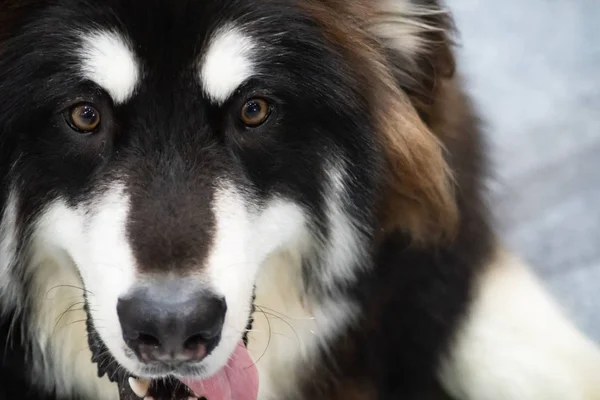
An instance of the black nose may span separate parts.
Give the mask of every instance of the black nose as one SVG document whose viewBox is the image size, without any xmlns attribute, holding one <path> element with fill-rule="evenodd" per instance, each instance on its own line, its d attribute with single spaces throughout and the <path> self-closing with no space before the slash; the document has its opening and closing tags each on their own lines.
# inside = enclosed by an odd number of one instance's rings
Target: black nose
<svg viewBox="0 0 600 400">
<path fill-rule="evenodd" d="M 161 362 L 174 363 L 199 361 L 206 357 L 217 345 L 220 340 L 226 309 L 225 300 L 205 291 L 190 292 L 182 289 L 180 284 L 161 283 L 137 289 L 126 297 L 118 300 L 117 311 L 121 325 L 125 342 L 144 363 Z"/>
</svg>

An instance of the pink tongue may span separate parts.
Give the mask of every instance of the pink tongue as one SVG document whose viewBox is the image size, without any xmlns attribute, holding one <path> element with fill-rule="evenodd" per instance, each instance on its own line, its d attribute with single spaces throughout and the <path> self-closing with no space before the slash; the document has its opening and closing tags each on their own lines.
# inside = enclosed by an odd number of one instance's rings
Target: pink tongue
<svg viewBox="0 0 600 400">
<path fill-rule="evenodd" d="M 256 400 L 258 395 L 258 372 L 247 350 L 241 341 L 230 358 L 228 364 L 213 376 L 207 379 L 198 381 L 186 380 L 182 380 L 195 394 L 208 400 Z"/>
</svg>

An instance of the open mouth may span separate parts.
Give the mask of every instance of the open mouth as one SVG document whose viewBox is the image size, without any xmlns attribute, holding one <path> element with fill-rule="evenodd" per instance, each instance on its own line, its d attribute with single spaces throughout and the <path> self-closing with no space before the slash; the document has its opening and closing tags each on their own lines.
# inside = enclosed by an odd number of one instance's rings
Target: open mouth
<svg viewBox="0 0 600 400">
<path fill-rule="evenodd" d="M 242 339 L 230 357 L 228 363 L 216 373 L 208 378 L 167 376 L 163 378 L 151 380 L 134 376 L 120 366 L 101 339 L 94 327 L 88 311 L 87 321 L 88 341 L 92 354 L 92 361 L 98 365 L 98 377 L 107 375 L 110 380 L 118 385 L 120 400 L 127 400 L 256 400 L 258 392 L 258 374 L 253 361 L 247 349 L 247 333 Z M 248 331 L 252 324 L 252 317 L 249 318 Z"/>
</svg>

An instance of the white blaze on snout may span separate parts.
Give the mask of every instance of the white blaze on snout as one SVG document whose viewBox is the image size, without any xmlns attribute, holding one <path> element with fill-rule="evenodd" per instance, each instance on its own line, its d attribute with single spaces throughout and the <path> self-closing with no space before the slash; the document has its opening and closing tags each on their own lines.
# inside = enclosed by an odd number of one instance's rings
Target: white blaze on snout
<svg viewBox="0 0 600 400">
<path fill-rule="evenodd" d="M 80 50 L 82 74 L 85 78 L 94 82 L 108 92 L 116 104 L 125 103 L 133 94 L 139 81 L 140 67 L 126 37 L 118 33 L 110 31 L 97 31 L 95 32 L 82 34 L 82 46 Z"/>
<path fill-rule="evenodd" d="M 222 104 L 232 95 L 239 86 L 256 72 L 254 63 L 252 59 L 253 53 L 256 47 L 252 39 L 239 28 L 232 25 L 226 25 L 216 31 L 209 43 L 208 49 L 201 61 L 200 73 L 203 89 L 212 101 Z"/>
</svg>

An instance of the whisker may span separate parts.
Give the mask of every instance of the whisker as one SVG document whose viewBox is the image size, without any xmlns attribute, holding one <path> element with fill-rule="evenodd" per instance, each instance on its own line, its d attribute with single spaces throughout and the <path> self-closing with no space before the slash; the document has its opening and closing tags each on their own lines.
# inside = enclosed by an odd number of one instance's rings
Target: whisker
<svg viewBox="0 0 600 400">
<path fill-rule="evenodd" d="M 302 345 L 301 344 L 300 336 L 298 334 L 296 330 L 292 324 L 279 316 L 278 315 L 267 312 L 262 311 L 270 325 L 269 318 L 266 316 L 271 316 L 276 319 L 280 320 L 288 326 L 294 333 L 297 343 L 298 346 Z"/>
<path fill-rule="evenodd" d="M 52 334 L 53 336 L 55 332 L 58 325 L 63 317 L 68 313 L 72 311 L 78 311 L 81 309 L 72 309 L 77 306 L 85 304 L 85 302 L 78 302 L 74 303 L 58 316 L 58 317 L 52 332 Z"/>
<path fill-rule="evenodd" d="M 61 288 L 67 288 L 76 289 L 93 296 L 94 294 L 90 291 L 84 288 L 78 286 L 72 285 L 65 284 L 61 285 L 57 285 L 49 289 L 46 294 L 47 298 L 49 298 L 48 297 L 52 291 L 57 290 Z"/>
<path fill-rule="evenodd" d="M 263 352 L 262 353 L 254 363 L 247 368 L 250 368 L 255 365 L 263 358 L 266 353 L 271 342 L 272 334 L 272 329 L 271 324 L 268 317 L 267 316 L 262 310 L 260 306 L 254 306 L 260 309 L 260 310 L 265 316 L 268 326 L 268 339 Z"/>
<path fill-rule="evenodd" d="M 306 320 L 308 321 L 317 319 L 313 316 L 314 317 L 293 317 L 289 316 L 271 308 L 264 306 L 260 306 L 262 309 L 270 311 L 273 314 L 275 314 L 282 317 L 291 320 Z"/>
</svg>

